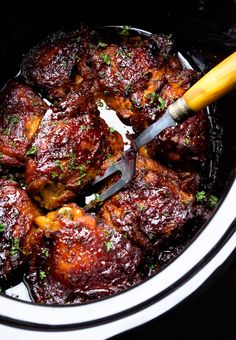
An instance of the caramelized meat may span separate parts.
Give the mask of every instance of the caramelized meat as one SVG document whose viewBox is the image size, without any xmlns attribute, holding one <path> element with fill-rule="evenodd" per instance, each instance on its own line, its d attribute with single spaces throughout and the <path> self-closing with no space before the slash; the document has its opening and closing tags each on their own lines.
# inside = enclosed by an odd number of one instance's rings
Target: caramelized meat
<svg viewBox="0 0 236 340">
<path fill-rule="evenodd" d="M 48 209 L 52 209 L 75 198 L 75 193 L 82 193 L 84 189 L 102 170 L 107 168 L 111 163 L 121 156 L 123 149 L 123 142 L 121 136 L 116 132 L 111 132 L 103 119 L 95 115 L 89 114 L 82 114 L 69 119 L 56 120 L 45 116 L 33 145 L 35 153 L 28 160 L 26 170 L 26 179 L 27 189 L 42 206 Z"/>
<path fill-rule="evenodd" d="M 12 284 L 12 282 L 18 281 L 19 282 L 21 278 L 19 275 L 25 262 L 24 243 L 25 238 L 28 232 L 31 230 L 33 219 L 38 214 L 37 210 L 31 202 L 24 190 L 20 189 L 17 183 L 10 180 L 0 179 L 0 280 L 1 286 Z"/>
<path fill-rule="evenodd" d="M 196 81 L 199 75 L 194 70 L 182 70 L 180 65 L 176 56 L 172 56 L 162 69 L 154 69 L 151 71 L 152 75 L 144 91 L 138 91 L 131 96 L 131 100 L 135 114 L 131 115 L 131 124 L 136 132 L 141 132 L 146 127 L 158 119 L 165 111 L 168 106 L 182 96 Z"/>
<path fill-rule="evenodd" d="M 0 124 L 0 163 L 11 166 L 19 166 L 25 163 L 27 149 L 29 148 L 36 132 L 41 119 L 48 107 L 44 101 L 28 86 L 20 84 L 15 81 L 10 81 L 5 88 L 0 94 L 0 111 L 1 115 Z"/>
<path fill-rule="evenodd" d="M 85 53 L 85 46 L 88 46 L 89 42 L 86 36 L 87 32 L 83 31 L 76 31 L 71 33 L 59 32 L 50 36 L 43 42 L 32 48 L 23 61 L 21 67 L 23 76 L 28 84 L 37 86 L 39 88 L 45 91 L 51 99 L 62 98 L 76 86 L 76 84 L 80 84 L 81 80 L 80 76 L 74 78 L 74 72 L 76 75 L 76 68 L 81 56 Z"/>
<path fill-rule="evenodd" d="M 168 106 L 182 96 L 200 76 L 196 71 L 183 69 L 169 36 L 163 34 L 146 36 L 139 36 L 122 31 L 116 36 L 83 29 L 69 33 L 58 32 L 30 50 L 22 63 L 20 81 L 29 85 L 21 84 L 15 80 L 10 82 L 0 94 L 0 174 L 20 182 L 25 181 L 27 193 L 42 207 L 49 210 L 59 209 L 41 217 L 25 192 L 12 180 L 0 179 L 0 284 L 5 288 L 22 277 L 22 271 L 26 270 L 26 280 L 34 302 L 53 304 L 82 303 L 112 295 L 134 285 L 144 277 L 157 270 L 181 249 L 187 241 L 186 232 L 203 214 L 203 208 L 195 199 L 200 180 L 197 166 L 206 160 L 207 118 L 203 112 L 197 113 L 175 128 L 166 129 L 153 141 L 140 149 L 137 158 L 135 178 L 114 196 L 109 199 L 96 211 L 96 215 L 88 215 L 73 202 L 82 202 L 86 194 L 91 194 L 91 184 L 96 176 L 103 174 L 108 167 L 122 156 L 123 140 L 119 133 L 110 128 L 99 115 L 98 104 L 102 98 L 109 108 L 113 109 L 124 123 L 132 126 L 135 133 L 130 138 L 134 137 L 162 116 Z M 50 108 L 42 99 L 47 97 L 51 102 Z"/>
<path fill-rule="evenodd" d="M 139 156 L 137 162 L 136 177 L 121 191 L 106 202 L 101 209 L 99 217 L 108 225 L 113 225 L 118 230 L 127 236 L 134 244 L 138 245 L 147 250 L 155 251 L 160 242 L 165 242 L 165 240 L 176 235 L 181 232 L 185 224 L 193 218 L 197 212 L 194 206 L 195 198 L 195 194 L 198 184 L 198 175 L 191 173 L 177 173 L 149 159 L 143 158 Z"/>
<path fill-rule="evenodd" d="M 122 118 L 127 119 L 134 115 L 132 104 L 130 97 L 137 92 L 143 92 L 146 88 L 149 81 L 152 75 L 152 71 L 155 67 L 158 68 L 163 67 L 164 63 L 169 55 L 171 50 L 171 43 L 167 36 L 161 35 L 158 37 L 154 35 L 149 38 L 141 39 L 137 38 L 131 42 L 130 41 L 119 45 L 113 44 L 108 45 L 103 49 L 95 49 L 91 59 L 91 63 L 94 67 L 96 71 L 97 77 L 100 87 L 101 94 L 109 106 L 116 111 Z"/>
<path fill-rule="evenodd" d="M 164 131 L 150 143 L 140 149 L 140 154 L 153 158 L 160 158 L 166 162 L 173 165 L 177 164 L 178 165 L 182 164 L 186 167 L 192 163 L 199 162 L 201 163 L 206 161 L 207 143 L 206 135 L 207 127 L 207 122 L 205 113 L 202 111 L 195 114 L 184 122 L 174 128 L 169 128 Z"/>
<path fill-rule="evenodd" d="M 102 223 L 97 223 L 93 217 L 84 213 L 83 210 L 74 204 L 69 204 L 64 206 L 55 212 L 51 212 L 46 216 L 40 216 L 35 219 L 38 228 L 33 231 L 28 238 L 26 244 L 26 248 L 30 253 L 30 268 L 26 278 L 28 284 L 35 302 L 51 304 L 57 304 L 78 303 L 92 300 L 111 295 L 129 287 L 139 281 L 138 267 L 141 261 L 141 257 L 140 250 L 135 247 L 120 233 L 110 226 L 107 226 Z"/>
</svg>

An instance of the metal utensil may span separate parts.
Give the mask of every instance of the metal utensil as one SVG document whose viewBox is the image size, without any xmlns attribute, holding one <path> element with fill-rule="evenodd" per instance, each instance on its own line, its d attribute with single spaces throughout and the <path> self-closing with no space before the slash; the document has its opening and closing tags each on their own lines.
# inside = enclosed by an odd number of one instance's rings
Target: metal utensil
<svg viewBox="0 0 236 340">
<path fill-rule="evenodd" d="M 99 196 L 99 202 L 102 202 L 117 192 L 130 181 L 131 181 L 135 174 L 136 158 L 136 154 L 139 148 L 151 141 L 166 128 L 175 126 L 189 116 L 191 112 L 197 112 L 204 108 L 208 105 L 222 97 L 236 87 L 236 51 L 234 53 L 217 65 L 197 82 L 180 98 L 169 106 L 162 117 L 157 121 L 145 129 L 132 143 L 131 147 L 124 154 L 120 160 L 109 167 L 102 176 L 97 177 L 93 183 L 94 186 L 117 172 L 121 172 L 121 178 Z M 88 210 L 95 204 L 92 202 L 85 206 L 85 210 Z"/>
</svg>

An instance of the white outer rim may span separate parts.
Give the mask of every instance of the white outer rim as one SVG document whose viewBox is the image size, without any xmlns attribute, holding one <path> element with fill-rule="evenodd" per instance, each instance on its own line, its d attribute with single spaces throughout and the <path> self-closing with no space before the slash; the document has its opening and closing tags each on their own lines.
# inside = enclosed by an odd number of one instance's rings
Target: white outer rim
<svg viewBox="0 0 236 340">
<path fill-rule="evenodd" d="M 207 255 L 210 249 L 214 247 L 227 231 L 228 227 L 232 224 L 235 218 L 236 184 L 236 179 L 217 212 L 210 221 L 207 226 L 198 236 L 193 243 L 188 246 L 186 250 L 162 271 L 147 281 L 123 293 L 104 300 L 79 306 L 55 307 L 37 305 L 15 300 L 0 295 L 1 315 L 6 318 L 37 324 L 54 326 L 78 324 L 78 323 L 91 321 L 111 316 L 131 308 L 146 301 L 171 286 L 185 275 Z M 206 281 L 216 269 L 224 263 L 236 247 L 236 230 L 230 239 L 212 259 L 198 272 L 185 283 L 162 299 L 141 311 L 137 312 L 113 322 L 110 322 L 103 325 L 74 331 L 60 332 L 57 333 L 57 339 L 67 339 L 69 334 L 71 340 L 78 339 L 78 335 L 92 339 L 103 339 L 140 325 L 150 320 L 159 316 L 167 311 L 190 295 Z M 23 330 L 6 326 L 0 326 L 1 334 L 4 334 L 6 340 L 12 340 L 12 336 L 17 334 L 18 339 L 31 339 L 42 338 L 40 332 L 36 332 Z M 54 332 L 43 334 L 45 340 L 50 339 L 55 336 Z M 135 28 L 131 29 L 150 36 L 150 32 Z"/>
</svg>

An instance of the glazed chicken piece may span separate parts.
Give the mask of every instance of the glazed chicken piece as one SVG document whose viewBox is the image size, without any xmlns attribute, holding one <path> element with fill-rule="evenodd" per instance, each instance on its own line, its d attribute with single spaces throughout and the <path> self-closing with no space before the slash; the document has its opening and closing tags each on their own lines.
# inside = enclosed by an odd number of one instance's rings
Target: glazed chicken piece
<svg viewBox="0 0 236 340">
<path fill-rule="evenodd" d="M 195 208 L 195 195 L 198 185 L 199 176 L 195 173 L 177 173 L 152 160 L 138 156 L 137 160 L 136 177 L 116 195 L 106 201 L 99 213 L 99 218 L 107 224 L 113 226 L 127 237 L 132 243 L 137 245 L 146 251 L 156 254 L 160 245 L 183 231 L 185 225 L 195 217 L 198 213 L 198 208 Z"/>
<path fill-rule="evenodd" d="M 142 38 L 138 37 L 135 39 L 127 41 L 118 45 L 114 44 L 109 45 L 105 44 L 103 49 L 96 48 L 91 56 L 91 63 L 95 69 L 98 82 L 99 82 L 101 95 L 104 99 L 109 107 L 115 110 L 119 116 L 130 123 L 132 117 L 136 115 L 135 108 L 130 100 L 135 92 L 143 93 L 146 89 L 152 77 L 153 70 L 164 67 L 171 50 L 172 44 L 168 37 L 164 35 L 153 35 L 149 38 Z"/>
<path fill-rule="evenodd" d="M 201 164 L 206 161 L 207 153 L 207 119 L 205 113 L 202 111 L 195 114 L 179 125 L 174 128 L 165 129 L 160 135 L 151 142 L 138 150 L 143 156 L 155 159 L 161 158 L 161 160 L 168 164 L 180 166 L 186 168 L 188 166 L 192 167 L 192 163 Z"/>
<path fill-rule="evenodd" d="M 38 126 L 42 117 L 48 108 L 47 104 L 27 85 L 23 85 L 15 81 L 11 81 L 6 86 L 4 90 L 0 94 L 0 111 L 1 115 L 0 122 L 0 164 L 11 166 L 20 166 L 25 163 L 27 150 L 29 149 L 35 134 L 37 132 Z"/>
<path fill-rule="evenodd" d="M 15 182 L 4 179 L 0 179 L 0 286 L 3 288 L 19 282 L 22 277 L 21 272 L 25 263 L 24 241 L 27 234 L 32 229 L 33 218 L 39 214 L 37 210 L 30 200 L 25 191 L 19 188 L 17 183 Z"/>
<path fill-rule="evenodd" d="M 33 151 L 27 162 L 26 171 L 26 180 L 27 190 L 41 206 L 47 209 L 53 209 L 65 203 L 74 199 L 76 194 L 81 194 L 99 173 L 107 168 L 113 162 L 122 155 L 123 149 L 123 141 L 119 133 L 109 129 L 104 120 L 95 114 L 83 114 L 75 116 L 71 118 L 59 119 L 55 119 L 54 113 L 50 113 L 44 117 L 39 130 L 39 132 L 33 143 Z"/>
<path fill-rule="evenodd" d="M 89 301 L 111 295 L 120 291 L 126 289 L 139 281 L 138 267 L 141 261 L 141 254 L 139 249 L 131 244 L 123 235 L 110 226 L 107 226 L 102 223 L 97 223 L 93 217 L 84 213 L 76 204 L 71 203 L 64 206 L 57 211 L 48 213 L 47 216 L 41 216 L 34 219 L 37 226 L 31 233 L 27 239 L 26 248 L 30 255 L 30 266 L 29 271 L 26 277 L 26 281 L 30 289 L 34 301 L 39 303 L 56 304 L 60 304 L 77 303 Z"/>
<path fill-rule="evenodd" d="M 28 84 L 33 85 L 42 90 L 47 94 L 50 99 L 63 99 L 70 91 L 79 86 L 83 79 L 77 72 L 77 66 L 80 59 L 85 54 L 89 47 L 94 32 L 89 32 L 85 30 L 79 30 L 81 31 L 65 32 L 58 32 L 50 36 L 44 41 L 31 49 L 22 62 L 21 67 L 23 77 Z"/>
<path fill-rule="evenodd" d="M 95 67 L 100 88 L 100 94 L 110 108 L 116 111 L 121 119 L 132 126 L 136 134 L 140 133 L 148 126 L 160 118 L 168 106 L 184 94 L 199 78 L 199 74 L 193 70 L 187 69 L 183 70 L 181 65 L 172 49 L 172 44 L 168 36 L 162 35 L 157 36 L 153 35 L 149 38 L 135 39 L 120 45 L 111 44 L 102 49 L 95 49 L 92 58 L 91 64 L 96 66 Z M 206 117 L 202 111 L 174 129 L 168 129 L 147 146 L 141 150 L 142 154 L 154 158 L 164 157 L 171 163 L 191 161 L 193 160 L 203 162 L 206 158 Z"/>
</svg>

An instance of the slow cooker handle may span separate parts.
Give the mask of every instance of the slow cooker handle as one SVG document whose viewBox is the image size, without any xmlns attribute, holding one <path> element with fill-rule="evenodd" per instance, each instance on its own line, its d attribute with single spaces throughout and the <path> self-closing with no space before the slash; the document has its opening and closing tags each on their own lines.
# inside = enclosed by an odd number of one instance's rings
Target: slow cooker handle
<svg viewBox="0 0 236 340">
<path fill-rule="evenodd" d="M 235 88 L 236 88 L 236 51 L 211 70 L 198 81 L 180 98 L 175 102 L 168 107 L 170 113 L 174 120 L 179 121 L 183 120 L 187 116 L 189 115 L 189 111 L 197 112 L 204 108 L 208 105 L 214 102 Z"/>
</svg>

